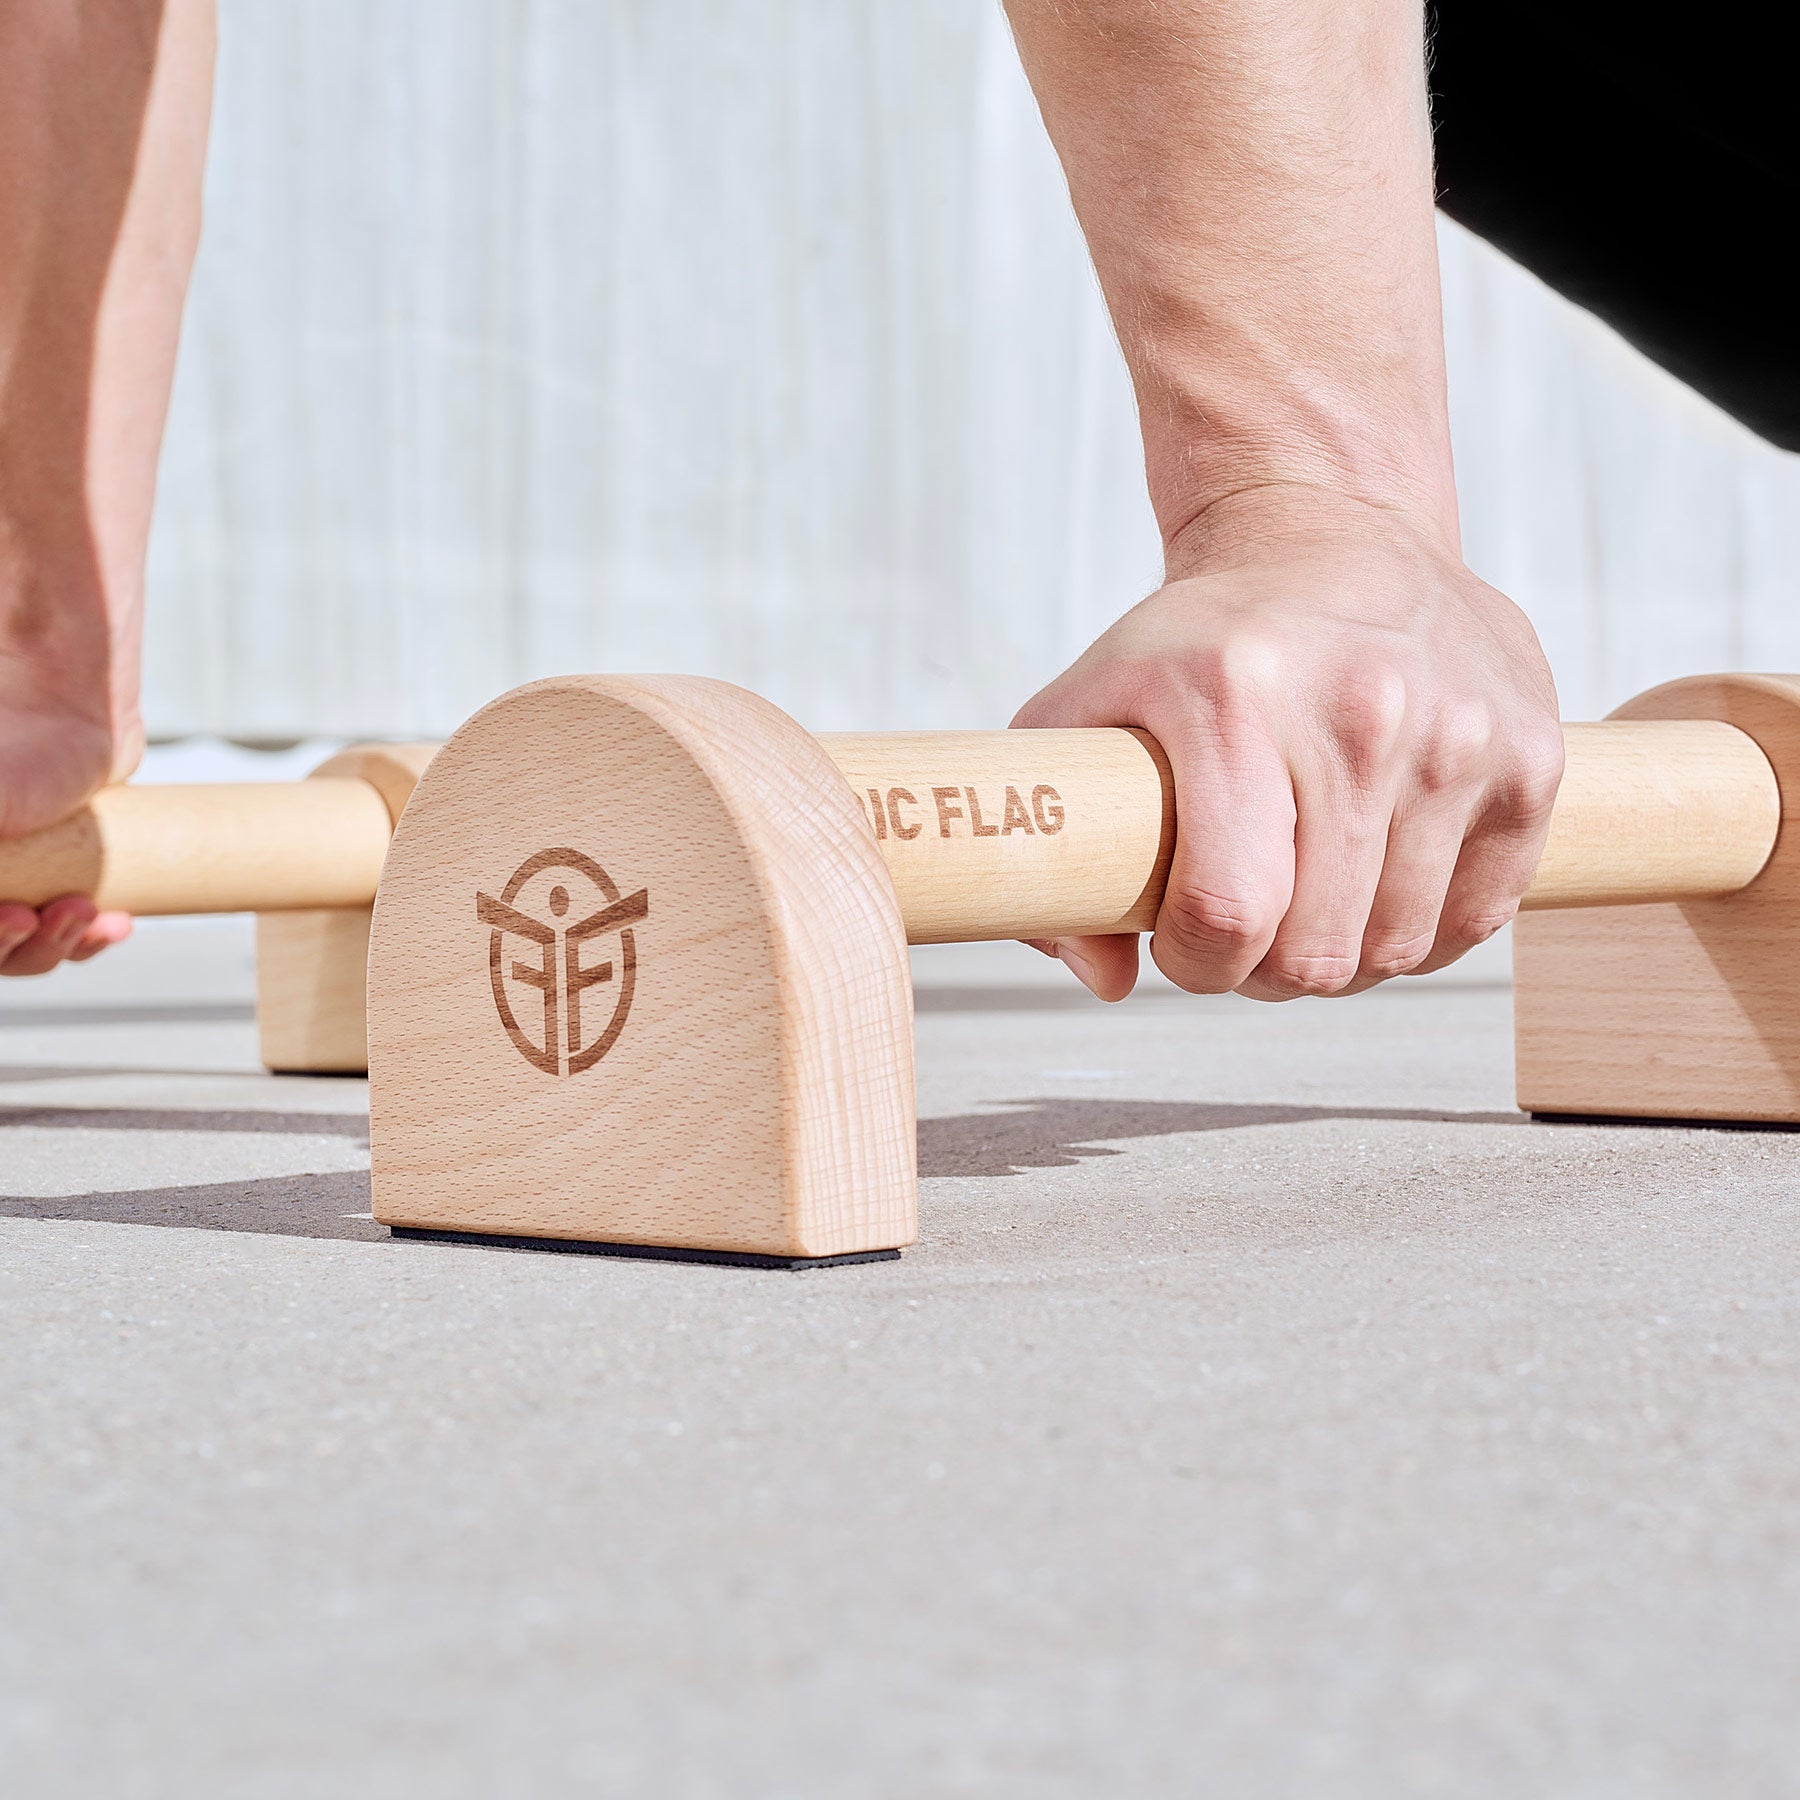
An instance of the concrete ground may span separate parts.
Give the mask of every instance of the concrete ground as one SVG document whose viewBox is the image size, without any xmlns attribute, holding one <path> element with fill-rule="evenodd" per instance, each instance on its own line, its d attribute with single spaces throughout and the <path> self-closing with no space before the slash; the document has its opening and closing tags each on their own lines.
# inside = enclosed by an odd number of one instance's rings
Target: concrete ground
<svg viewBox="0 0 1800 1800">
<path fill-rule="evenodd" d="M 1345 1002 L 1274 1008 L 1153 991 L 1109 1011 L 1060 987 L 1060 972 L 1016 947 L 926 953 L 920 971 L 922 1242 L 899 1263 L 786 1274 L 389 1242 L 367 1217 L 365 1091 L 358 1081 L 267 1078 L 255 1069 L 242 921 L 148 925 L 127 951 L 0 997 L 0 1791 L 25 1797 L 810 1796 L 1785 1796 L 1800 1792 L 1800 1135 L 1530 1124 L 1511 1111 L 1504 963 Z"/>
</svg>

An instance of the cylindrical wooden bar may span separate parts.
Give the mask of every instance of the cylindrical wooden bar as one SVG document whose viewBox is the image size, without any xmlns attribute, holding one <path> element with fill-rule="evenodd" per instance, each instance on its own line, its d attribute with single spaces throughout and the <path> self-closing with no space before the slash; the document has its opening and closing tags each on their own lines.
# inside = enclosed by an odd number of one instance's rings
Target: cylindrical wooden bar
<svg viewBox="0 0 1800 1800">
<path fill-rule="evenodd" d="M 1773 850 L 1781 821 L 1781 794 L 1771 764 L 1753 739 L 1733 725 L 1704 719 L 1565 724 L 1565 772 L 1553 812 L 1550 835 L 1523 907 L 1529 909 L 1630 904 L 1729 894 L 1744 888 L 1762 870 Z"/>
<path fill-rule="evenodd" d="M 1146 931 L 1153 927 L 1175 840 L 1174 787 L 1163 752 L 1146 733 L 1105 729 L 823 735 L 820 741 L 856 793 L 893 877 L 910 942 L 925 943 Z"/>
<path fill-rule="evenodd" d="M 15 841 L 0 843 L 0 898 L 36 905 L 66 893 L 91 894 L 101 906 L 147 915 L 369 906 L 373 898 L 392 830 L 388 806 L 374 786 L 359 779 L 315 779 L 295 783 L 121 786 L 101 790 L 83 811 L 63 823 Z"/>
<path fill-rule="evenodd" d="M 912 943 L 1131 933 L 1153 928 L 1175 845 L 1174 785 L 1165 757 L 1145 734 L 1119 729 L 825 735 L 821 741 L 854 791 L 891 872 Z M 390 806 L 368 780 L 327 777 L 291 784 L 120 787 L 104 790 L 73 820 L 0 846 L 0 899 L 37 904 L 71 891 L 140 914 L 367 907 L 375 893 L 391 830 Z M 1711 721 L 1617 721 L 1566 727 L 1567 769 L 1527 908 L 1611 905 L 1726 894 L 1746 886 L 1766 863 L 1780 825 L 1780 794 L 1767 758 L 1743 731 Z"/>
<path fill-rule="evenodd" d="M 1173 782 L 1161 750 L 1142 734 L 1118 730 L 1031 730 L 978 733 L 837 734 L 820 739 L 859 798 L 893 876 L 910 942 L 923 943 L 1143 931 L 1153 927 L 1175 842 Z M 1780 797 L 1770 764 L 1752 739 L 1729 724 L 1699 721 L 1645 721 L 1566 726 L 1567 764 L 1548 843 L 1526 907 L 1628 904 L 1732 893 L 1753 880 L 1771 853 L 1780 821 Z M 1188 807 L 1205 806 L 1205 794 L 1188 794 Z"/>
</svg>

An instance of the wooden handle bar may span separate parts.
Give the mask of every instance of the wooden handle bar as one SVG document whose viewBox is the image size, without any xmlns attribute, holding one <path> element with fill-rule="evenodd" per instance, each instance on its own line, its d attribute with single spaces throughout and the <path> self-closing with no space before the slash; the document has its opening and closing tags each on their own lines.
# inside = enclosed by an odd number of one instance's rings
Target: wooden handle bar
<svg viewBox="0 0 1800 1800">
<path fill-rule="evenodd" d="M 1144 931 L 1154 927 L 1175 840 L 1174 785 L 1162 751 L 1145 734 L 1121 730 L 1033 730 L 978 733 L 832 734 L 820 739 L 860 799 L 895 882 L 910 942 L 923 943 Z M 1709 721 L 1644 721 L 1566 726 L 1567 765 L 1545 852 L 1524 905 L 1534 907 L 1624 904 L 1735 892 L 1752 880 L 1769 858 L 1780 822 L 1780 796 L 1770 764 L 1753 740 L 1733 726 Z"/>
<path fill-rule="evenodd" d="M 57 825 L 0 846 L 0 898 L 36 905 L 65 893 L 90 893 L 100 905 L 148 915 L 367 906 L 375 892 L 392 829 L 388 805 L 371 783 L 355 778 L 276 783 L 121 786 L 100 790 L 82 812 Z"/>
<path fill-rule="evenodd" d="M 1772 766 L 1754 740 L 1733 725 L 1707 720 L 1615 721 L 1564 726 L 1565 773 L 1554 807 L 1549 838 L 1522 906 L 1527 909 L 1626 904 L 1730 894 L 1748 885 L 1769 861 L 1781 825 L 1782 797 Z"/>
<path fill-rule="evenodd" d="M 857 794 L 895 882 L 910 941 L 924 943 L 1145 931 L 1155 923 L 1175 841 L 1173 782 L 1162 751 L 1144 734 L 1117 729 L 826 735 L 820 740 Z M 327 776 L 295 784 L 118 787 L 104 790 L 74 819 L 0 847 L 0 898 L 36 904 L 72 891 L 138 914 L 284 910 L 366 906 L 373 897 L 397 808 L 368 780 Z M 1733 726 L 1705 721 L 1644 721 L 1565 726 L 1568 761 L 1547 844 L 1526 907 L 1620 904 L 1734 892 L 1754 878 L 1770 854 L 1779 824 L 1780 798 L 1769 763 L 1752 740 Z M 403 747 L 391 753 L 415 775 L 429 748 Z"/>
</svg>

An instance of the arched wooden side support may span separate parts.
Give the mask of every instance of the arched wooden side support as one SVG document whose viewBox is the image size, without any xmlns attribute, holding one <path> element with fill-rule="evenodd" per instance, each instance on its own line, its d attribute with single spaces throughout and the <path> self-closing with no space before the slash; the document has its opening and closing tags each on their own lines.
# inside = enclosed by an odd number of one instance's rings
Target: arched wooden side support
<svg viewBox="0 0 1800 1800">
<path fill-rule="evenodd" d="M 562 1241 L 794 1263 L 892 1253 L 915 1237 L 916 1188 L 910 986 L 903 927 L 892 886 L 855 797 L 819 744 L 777 708 L 731 685 L 698 679 L 573 677 L 535 683 L 495 701 L 456 733 L 425 772 L 397 828 L 377 897 L 370 957 L 370 1056 L 374 1216 L 403 1232 Z"/>
</svg>

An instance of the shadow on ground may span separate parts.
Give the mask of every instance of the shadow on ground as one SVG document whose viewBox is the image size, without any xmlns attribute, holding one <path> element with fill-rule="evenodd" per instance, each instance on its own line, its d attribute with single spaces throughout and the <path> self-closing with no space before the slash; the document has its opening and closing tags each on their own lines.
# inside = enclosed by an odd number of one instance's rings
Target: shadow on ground
<svg viewBox="0 0 1800 1800">
<path fill-rule="evenodd" d="M 387 1241 L 389 1233 L 370 1218 L 370 1178 L 364 1171 L 257 1178 L 237 1182 L 120 1192 L 101 1192 L 42 1199 L 0 1196 L 0 1218 L 11 1218 L 230 1231 L 321 1239 Z"/>
<path fill-rule="evenodd" d="M 280 1112 L 263 1109 L 221 1109 L 189 1110 L 143 1107 L 21 1107 L 0 1105 L 0 1130 L 11 1127 L 246 1133 L 333 1137 L 368 1142 L 369 1122 L 366 1113 Z"/>
<path fill-rule="evenodd" d="M 353 1171 L 252 1178 L 234 1182 L 41 1198 L 0 1194 L 0 1217 L 207 1229 L 333 1239 L 386 1240 L 388 1233 L 370 1219 L 370 1182 L 366 1171 Z M 0 1107 L 0 1148 L 7 1128 L 251 1133 L 340 1138 L 367 1143 L 368 1115 L 256 1110 L 57 1107 Z"/>
<path fill-rule="evenodd" d="M 1420 1122 L 1465 1125 L 1518 1125 L 1532 1122 L 1518 1112 L 1471 1112 L 1289 1105 L 1116 1100 L 1052 1097 L 1003 1102 L 1006 1110 L 921 1120 L 919 1124 L 919 1166 L 921 1177 L 1009 1176 L 1029 1169 L 1073 1166 L 1079 1159 L 1122 1154 L 1108 1144 L 1138 1138 L 1334 1120 Z"/>
<path fill-rule="evenodd" d="M 1530 1122 L 1517 1113 L 1059 1098 L 1035 1098 L 1008 1103 L 1003 1110 L 924 1120 L 918 1126 L 920 1174 L 929 1177 L 992 1177 L 1073 1165 L 1082 1159 L 1123 1153 L 1110 1145 L 1131 1139 L 1331 1120 L 1405 1121 L 1465 1125 L 1512 1125 Z M 370 1218 L 370 1186 L 367 1172 L 354 1171 L 256 1178 L 215 1184 L 41 1198 L 0 1195 L 0 1217 L 274 1234 L 317 1239 L 385 1241 L 389 1234 Z M 283 1132 L 309 1135 L 366 1136 L 367 1120 L 361 1115 L 226 1112 L 194 1113 L 140 1109 L 41 1108 L 0 1110 L 0 1129 L 7 1125 Z"/>
<path fill-rule="evenodd" d="M 1105 1003 L 1072 978 L 1058 985 L 916 985 L 914 992 L 914 1009 L 917 1014 L 982 1014 L 1084 1010 L 1104 1011 L 1175 1005 L 1190 1008 L 1210 1008 L 1237 1003 L 1236 996 L 1192 995 L 1167 986 L 1144 984 L 1123 1002 Z M 1509 992 L 1510 982 L 1490 977 L 1456 979 L 1435 975 L 1415 981 L 1406 978 L 1378 990 L 1386 1000 L 1406 994 L 1456 992 Z"/>
</svg>

